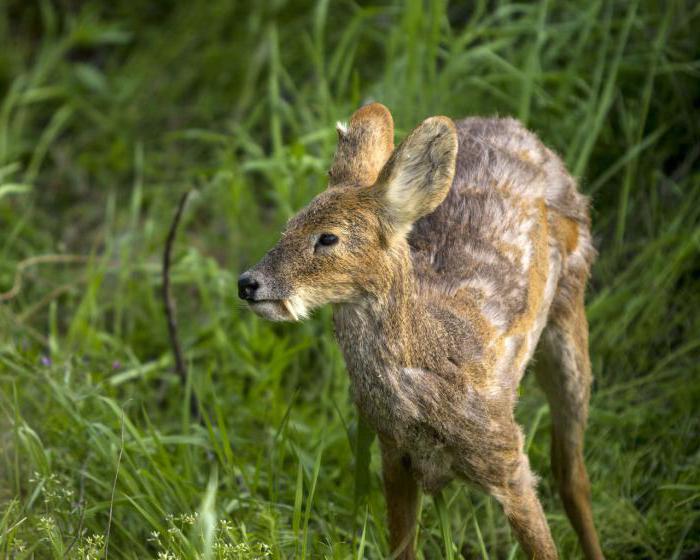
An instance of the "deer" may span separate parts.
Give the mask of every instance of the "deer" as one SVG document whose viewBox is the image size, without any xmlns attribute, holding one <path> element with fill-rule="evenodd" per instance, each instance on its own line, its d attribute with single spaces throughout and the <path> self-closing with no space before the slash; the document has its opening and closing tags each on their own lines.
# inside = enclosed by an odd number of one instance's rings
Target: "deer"
<svg viewBox="0 0 700 560">
<path fill-rule="evenodd" d="M 329 170 L 327 187 L 289 221 L 278 243 L 253 267 L 238 277 L 238 294 L 257 315 L 272 321 L 300 321 L 321 305 L 332 304 L 335 333 L 347 367 L 353 399 L 362 418 L 373 428 L 379 441 L 392 558 L 414 559 L 419 493 L 434 495 L 453 479 L 463 480 L 497 499 L 525 556 L 545 560 L 559 558 L 536 488 L 537 479 L 525 454 L 523 433 L 514 416 L 519 384 L 530 360 L 548 401 L 551 420 L 551 466 L 563 505 L 587 560 L 603 558 L 593 519 L 590 486 L 582 452 L 592 382 L 584 292 L 595 253 L 590 228 L 589 203 L 559 157 L 518 121 L 509 117 L 471 117 L 455 121 L 442 115 L 425 119 L 394 149 L 394 120 L 389 110 L 378 102 L 357 109 L 346 124 L 337 123 L 337 148 Z"/>
</svg>

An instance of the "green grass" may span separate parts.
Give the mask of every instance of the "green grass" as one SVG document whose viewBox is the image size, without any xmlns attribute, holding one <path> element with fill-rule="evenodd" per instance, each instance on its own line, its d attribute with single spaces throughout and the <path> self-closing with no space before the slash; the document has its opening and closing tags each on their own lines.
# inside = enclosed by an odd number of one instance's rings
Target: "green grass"
<svg viewBox="0 0 700 560">
<path fill-rule="evenodd" d="M 388 553 L 377 448 L 351 405 L 342 357 L 333 341 L 329 309 L 303 324 L 275 325 L 260 321 L 235 301 L 236 274 L 258 259 L 274 241 L 287 218 L 324 187 L 324 175 L 334 148 L 334 124 L 370 97 L 384 102 L 394 112 L 399 138 L 426 115 L 512 114 L 521 118 L 564 158 L 593 200 L 595 238 L 600 253 L 588 294 L 595 382 L 586 450 L 597 523 L 607 558 L 690 559 L 700 546 L 700 57 L 700 5 L 691 1 L 475 3 L 471 8 L 413 1 L 368 7 L 351 2 L 228 2 L 109 3 L 5 0 L 0 6 L 0 291 L 11 290 L 18 268 L 23 280 L 19 291 L 0 303 L 0 555 L 12 558 L 384 558 Z M 496 502 L 456 483 L 436 502 L 423 498 L 418 542 L 424 558 L 521 557 Z M 549 417 L 542 394 L 528 375 L 518 409 L 547 515 L 562 558 L 581 557 L 548 472 Z M 184 388 L 174 373 L 159 290 L 162 246 L 180 193 L 195 188 L 178 237 L 172 278 L 190 379 Z M 205 415 L 201 425 L 190 418 L 187 395 L 193 390 Z"/>
</svg>

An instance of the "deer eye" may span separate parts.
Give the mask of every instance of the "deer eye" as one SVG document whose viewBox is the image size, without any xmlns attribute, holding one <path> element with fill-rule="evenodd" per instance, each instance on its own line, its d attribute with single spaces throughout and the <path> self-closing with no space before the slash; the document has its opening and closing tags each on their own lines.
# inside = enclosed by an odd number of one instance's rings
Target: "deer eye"
<svg viewBox="0 0 700 560">
<path fill-rule="evenodd" d="M 334 245 L 338 242 L 338 238 L 336 235 L 328 233 L 322 233 L 318 239 L 317 244 L 323 246 L 330 246 Z"/>
</svg>

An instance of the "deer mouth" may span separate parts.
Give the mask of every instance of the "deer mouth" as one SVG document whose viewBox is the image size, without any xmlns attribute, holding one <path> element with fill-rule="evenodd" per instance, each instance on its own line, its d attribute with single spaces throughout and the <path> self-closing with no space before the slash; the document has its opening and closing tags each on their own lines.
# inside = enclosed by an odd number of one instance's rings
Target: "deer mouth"
<svg viewBox="0 0 700 560">
<path fill-rule="evenodd" d="M 263 300 L 252 300 L 248 302 L 252 311 L 262 318 L 273 321 L 295 321 L 299 319 L 288 299 L 272 300 L 274 299 L 265 299 Z"/>
</svg>

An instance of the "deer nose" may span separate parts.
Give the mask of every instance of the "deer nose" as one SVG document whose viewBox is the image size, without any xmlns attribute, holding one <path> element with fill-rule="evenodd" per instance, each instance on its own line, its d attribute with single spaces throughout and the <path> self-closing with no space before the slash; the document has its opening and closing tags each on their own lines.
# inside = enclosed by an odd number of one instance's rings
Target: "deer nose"
<svg viewBox="0 0 700 560">
<path fill-rule="evenodd" d="M 255 298 L 255 294 L 259 286 L 258 281 L 253 278 L 248 272 L 241 274 L 238 280 L 238 292 L 239 298 L 250 301 L 253 301 Z"/>
</svg>

